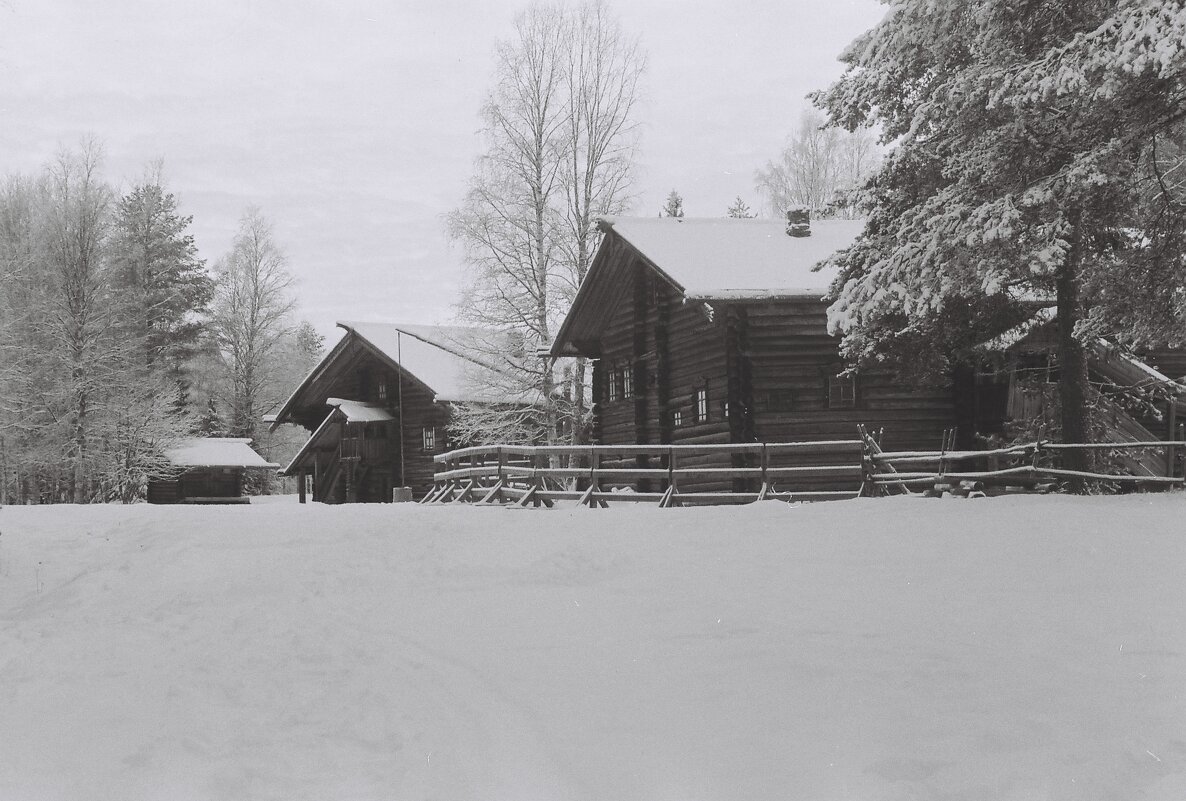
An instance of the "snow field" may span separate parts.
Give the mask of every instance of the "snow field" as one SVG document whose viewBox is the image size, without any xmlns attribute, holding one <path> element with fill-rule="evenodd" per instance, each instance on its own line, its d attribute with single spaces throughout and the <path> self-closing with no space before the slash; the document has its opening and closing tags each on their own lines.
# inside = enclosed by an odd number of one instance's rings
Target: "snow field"
<svg viewBox="0 0 1186 801">
<path fill-rule="evenodd" d="M 441 799 L 655 799 L 1007 799 L 1182 799 L 1186 790 L 1186 498 L 1178 494 L 1113 498 L 906 499 L 705 509 L 515 510 L 402 505 L 332 507 L 275 502 L 242 507 L 6 507 L 0 514 L 0 799 Z"/>
</svg>

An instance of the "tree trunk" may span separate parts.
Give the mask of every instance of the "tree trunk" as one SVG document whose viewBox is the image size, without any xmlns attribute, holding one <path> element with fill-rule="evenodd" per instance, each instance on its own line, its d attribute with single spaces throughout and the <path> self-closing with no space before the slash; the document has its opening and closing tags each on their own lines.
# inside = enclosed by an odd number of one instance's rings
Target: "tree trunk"
<svg viewBox="0 0 1186 801">
<path fill-rule="evenodd" d="M 1081 318 L 1080 279 L 1080 266 L 1082 251 L 1079 216 L 1075 214 L 1067 257 L 1056 276 L 1059 379 L 1062 437 L 1063 443 L 1087 443 L 1092 440 L 1088 417 L 1088 375 L 1085 348 L 1075 337 L 1074 327 Z M 1089 470 L 1094 460 L 1087 449 L 1071 449 L 1063 453 L 1063 467 L 1073 470 Z M 1076 480 L 1071 482 L 1072 491 L 1083 491 L 1084 482 Z"/>
</svg>

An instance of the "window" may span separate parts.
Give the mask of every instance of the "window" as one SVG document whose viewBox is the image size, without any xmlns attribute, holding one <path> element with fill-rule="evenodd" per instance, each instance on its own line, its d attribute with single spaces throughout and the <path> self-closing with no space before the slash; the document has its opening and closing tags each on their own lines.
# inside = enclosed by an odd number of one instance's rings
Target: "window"
<svg viewBox="0 0 1186 801">
<path fill-rule="evenodd" d="M 633 367 L 627 367 L 622 369 L 622 380 L 623 388 L 622 395 L 623 399 L 628 399 L 632 398 L 634 393 L 633 380 Z"/>
<path fill-rule="evenodd" d="M 678 410 L 672 411 L 672 423 L 673 427 L 679 427 L 683 425 L 683 418 L 682 411 Z"/>
<path fill-rule="evenodd" d="M 827 407 L 833 409 L 856 408 L 856 384 L 855 377 L 851 375 L 840 376 L 830 375 L 828 379 L 827 392 Z"/>
<path fill-rule="evenodd" d="M 436 437 L 435 428 L 431 427 L 426 427 L 422 429 L 422 436 L 423 450 L 428 451 L 435 450 L 436 446 Z"/>
<path fill-rule="evenodd" d="M 695 418 L 695 422 L 700 423 L 708 420 L 708 392 L 707 387 L 696 390 Z"/>
<path fill-rule="evenodd" d="M 387 378 L 385 374 L 378 379 L 377 396 L 380 401 L 386 401 L 388 396 L 387 389 Z"/>
<path fill-rule="evenodd" d="M 607 371 L 607 399 L 609 402 L 613 402 L 617 400 L 617 370 L 612 368 Z"/>
</svg>

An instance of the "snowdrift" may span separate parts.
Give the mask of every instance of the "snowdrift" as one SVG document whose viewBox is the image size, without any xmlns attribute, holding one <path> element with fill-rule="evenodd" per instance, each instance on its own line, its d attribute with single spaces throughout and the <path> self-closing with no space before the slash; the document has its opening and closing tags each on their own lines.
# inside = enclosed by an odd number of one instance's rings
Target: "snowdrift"
<svg viewBox="0 0 1186 801">
<path fill-rule="evenodd" d="M 675 801 L 693 799 L 1183 799 L 1186 789 L 1186 496 L 1169 494 L 1112 498 L 890 499 L 793 507 L 772 501 L 744 508 L 553 510 L 256 504 L 249 507 L 7 507 L 0 512 L 0 799 L 61 799 L 443 799 Z"/>
</svg>

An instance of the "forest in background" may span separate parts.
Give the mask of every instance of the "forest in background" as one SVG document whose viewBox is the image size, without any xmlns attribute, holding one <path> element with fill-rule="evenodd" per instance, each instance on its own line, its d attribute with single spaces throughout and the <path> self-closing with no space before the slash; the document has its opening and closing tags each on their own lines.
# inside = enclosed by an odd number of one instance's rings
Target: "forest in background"
<svg viewBox="0 0 1186 801">
<path fill-rule="evenodd" d="M 162 452 L 183 438 L 196 435 L 248 437 L 267 458 L 282 459 L 293 450 L 293 435 L 269 433 L 261 421 L 321 357 L 323 341 L 310 323 L 297 319 L 292 276 L 267 218 L 256 208 L 245 209 L 231 250 L 209 265 L 201 258 L 189 229 L 193 218 L 183 214 L 159 163 L 149 165 L 140 179 L 120 195 L 103 176 L 103 147 L 97 140 L 89 139 L 58 153 L 37 175 L 9 175 L 0 184 L 0 502 L 130 502 L 143 497 L 148 476 L 170 471 Z M 268 491 L 275 478 L 259 475 L 254 491 Z"/>
</svg>

